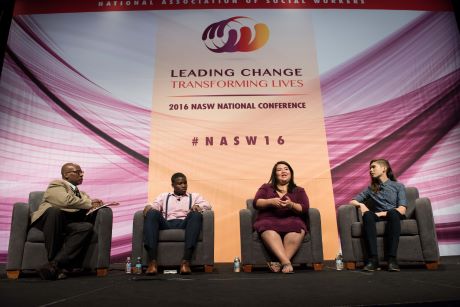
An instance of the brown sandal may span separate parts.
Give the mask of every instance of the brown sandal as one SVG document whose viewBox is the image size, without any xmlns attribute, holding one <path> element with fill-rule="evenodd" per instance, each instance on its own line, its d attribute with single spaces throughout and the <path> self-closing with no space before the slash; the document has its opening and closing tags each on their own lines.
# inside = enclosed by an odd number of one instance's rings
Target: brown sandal
<svg viewBox="0 0 460 307">
<path fill-rule="evenodd" d="M 271 272 L 277 273 L 281 271 L 281 267 L 282 267 L 280 263 L 278 262 L 267 262 L 267 265 Z"/>
</svg>

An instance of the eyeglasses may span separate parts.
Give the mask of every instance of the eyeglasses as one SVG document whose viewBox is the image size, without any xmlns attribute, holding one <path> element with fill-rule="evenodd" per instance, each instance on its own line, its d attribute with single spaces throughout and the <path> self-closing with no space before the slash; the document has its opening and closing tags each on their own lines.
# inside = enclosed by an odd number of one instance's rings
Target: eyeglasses
<svg viewBox="0 0 460 307">
<path fill-rule="evenodd" d="M 71 170 L 73 171 L 69 171 L 66 173 L 76 173 L 78 175 L 84 174 L 84 171 L 80 170 L 74 171 L 76 170 Z"/>
</svg>

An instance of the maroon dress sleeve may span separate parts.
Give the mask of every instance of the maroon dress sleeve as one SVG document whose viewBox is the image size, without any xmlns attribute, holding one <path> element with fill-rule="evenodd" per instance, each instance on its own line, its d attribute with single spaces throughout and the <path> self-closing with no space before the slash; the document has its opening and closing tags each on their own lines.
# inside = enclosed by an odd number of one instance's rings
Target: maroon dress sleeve
<svg viewBox="0 0 460 307">
<path fill-rule="evenodd" d="M 307 213 L 309 208 L 309 200 L 304 188 L 298 187 L 297 187 L 295 191 L 296 202 L 300 204 L 302 207 L 302 211 L 303 213 Z"/>
<path fill-rule="evenodd" d="M 263 184 L 258 190 L 256 193 L 256 196 L 255 194 L 253 202 L 253 206 L 255 209 L 259 209 L 256 207 L 256 203 L 258 199 L 266 199 L 271 197 L 268 197 L 271 186 L 268 184 Z"/>
</svg>

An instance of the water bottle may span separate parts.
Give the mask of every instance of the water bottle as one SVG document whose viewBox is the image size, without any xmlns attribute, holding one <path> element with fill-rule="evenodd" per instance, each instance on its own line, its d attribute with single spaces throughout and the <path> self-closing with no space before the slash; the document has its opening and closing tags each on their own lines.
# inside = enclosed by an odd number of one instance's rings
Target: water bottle
<svg viewBox="0 0 460 307">
<path fill-rule="evenodd" d="M 135 273 L 138 274 L 142 274 L 142 268 L 141 257 L 137 257 L 137 259 L 135 267 Z"/>
<path fill-rule="evenodd" d="M 343 270 L 344 266 L 343 260 L 343 256 L 342 256 L 341 252 L 339 252 L 335 260 L 336 264 L 336 270 Z"/>
<path fill-rule="evenodd" d="M 128 274 L 131 274 L 132 272 L 132 267 L 131 258 L 129 257 L 127 257 L 126 262 L 125 272 Z"/>
<path fill-rule="evenodd" d="M 241 263 L 239 257 L 235 257 L 234 260 L 233 266 L 234 272 L 240 272 L 240 267 Z"/>
</svg>

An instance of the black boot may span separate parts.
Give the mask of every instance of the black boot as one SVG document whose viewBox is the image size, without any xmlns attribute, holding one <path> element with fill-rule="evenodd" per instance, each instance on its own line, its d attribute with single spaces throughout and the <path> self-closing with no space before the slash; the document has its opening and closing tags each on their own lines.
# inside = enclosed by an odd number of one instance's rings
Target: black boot
<svg viewBox="0 0 460 307">
<path fill-rule="evenodd" d="M 372 257 L 370 258 L 369 258 L 368 262 L 364 268 L 363 267 L 363 271 L 372 272 L 376 270 L 379 270 L 379 265 L 377 257 Z"/>
<path fill-rule="evenodd" d="M 388 261 L 388 271 L 393 272 L 399 272 L 400 270 L 399 265 L 397 263 L 396 257 L 390 257 Z"/>
</svg>

